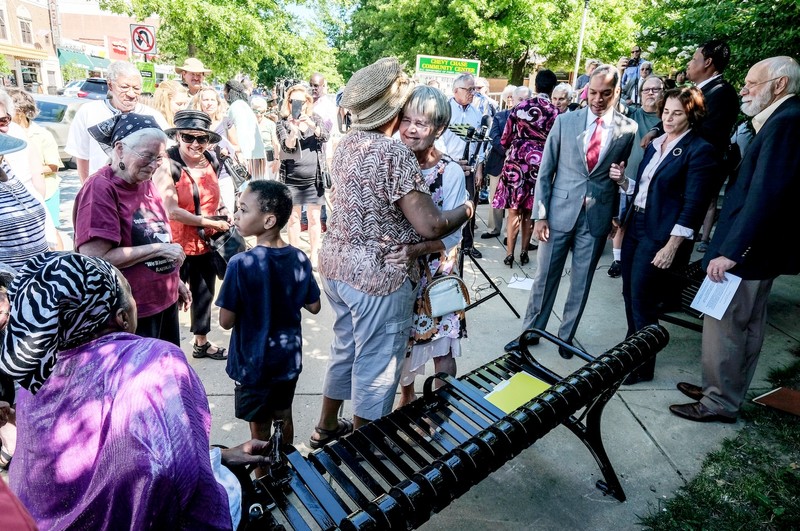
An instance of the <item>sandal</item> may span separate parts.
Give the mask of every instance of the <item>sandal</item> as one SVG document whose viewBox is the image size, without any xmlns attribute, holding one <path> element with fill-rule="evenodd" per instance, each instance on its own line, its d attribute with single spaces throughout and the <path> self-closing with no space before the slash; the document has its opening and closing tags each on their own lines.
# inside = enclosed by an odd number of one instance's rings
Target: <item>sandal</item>
<svg viewBox="0 0 800 531">
<path fill-rule="evenodd" d="M 214 345 L 209 341 L 202 345 L 193 344 L 193 350 L 192 354 L 193 358 L 209 358 L 215 360 L 227 360 L 227 350 L 222 347 L 218 347 Z M 213 353 L 208 353 L 208 351 L 213 345 L 217 350 Z"/>
<path fill-rule="evenodd" d="M 343 418 L 339 418 L 336 430 L 330 430 L 319 427 L 320 426 L 315 427 L 315 432 L 319 435 L 320 439 L 309 438 L 309 446 L 313 449 L 318 449 L 333 441 L 337 440 L 353 431 L 353 424 L 350 420 Z"/>
</svg>

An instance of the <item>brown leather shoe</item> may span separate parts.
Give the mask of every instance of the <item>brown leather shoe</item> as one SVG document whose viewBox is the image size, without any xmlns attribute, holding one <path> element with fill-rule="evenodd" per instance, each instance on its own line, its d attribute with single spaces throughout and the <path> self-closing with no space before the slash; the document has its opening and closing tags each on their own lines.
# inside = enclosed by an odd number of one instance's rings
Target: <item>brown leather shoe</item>
<svg viewBox="0 0 800 531">
<path fill-rule="evenodd" d="M 684 382 L 679 382 L 676 386 L 677 389 L 686 396 L 696 401 L 700 401 L 704 397 L 703 391 L 701 387 L 690 383 Z"/>
<path fill-rule="evenodd" d="M 678 405 L 678 404 L 670 405 L 669 410 L 674 414 L 685 419 L 697 422 L 712 422 L 735 423 L 736 417 L 725 416 L 714 412 L 699 402 L 690 403 Z"/>
</svg>

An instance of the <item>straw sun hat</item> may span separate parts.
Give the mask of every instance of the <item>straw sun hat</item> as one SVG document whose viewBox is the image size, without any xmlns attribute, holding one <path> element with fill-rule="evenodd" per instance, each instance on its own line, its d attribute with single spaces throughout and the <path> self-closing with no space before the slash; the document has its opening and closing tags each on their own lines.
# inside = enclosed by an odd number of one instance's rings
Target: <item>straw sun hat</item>
<svg viewBox="0 0 800 531">
<path fill-rule="evenodd" d="M 411 92 L 412 84 L 396 58 L 382 58 L 374 63 L 357 71 L 348 82 L 344 90 L 340 105 L 350 111 L 353 119 L 352 128 L 358 130 L 370 130 L 380 127 L 394 118 L 400 111 L 406 102 Z"/>
</svg>

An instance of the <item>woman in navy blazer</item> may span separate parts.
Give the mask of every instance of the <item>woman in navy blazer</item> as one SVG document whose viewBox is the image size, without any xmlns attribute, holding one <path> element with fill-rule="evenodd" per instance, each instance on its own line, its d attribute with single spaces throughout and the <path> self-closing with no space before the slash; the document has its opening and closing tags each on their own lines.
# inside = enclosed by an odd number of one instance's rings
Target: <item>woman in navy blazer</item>
<svg viewBox="0 0 800 531">
<path fill-rule="evenodd" d="M 658 305 L 666 300 L 673 284 L 667 271 L 688 265 L 692 250 L 694 233 L 702 223 L 714 186 L 714 177 L 717 164 L 713 147 L 694 131 L 705 114 L 704 100 L 701 91 L 693 86 L 666 91 L 658 105 L 666 132 L 647 147 L 635 180 L 624 179 L 624 166 L 613 166 L 610 175 L 633 199 L 623 222 L 626 231 L 621 258 L 623 289 L 629 336 L 646 325 L 657 323 Z M 655 358 L 651 362 L 640 367 L 629 376 L 624 383 L 630 384 L 653 379 Z"/>
</svg>

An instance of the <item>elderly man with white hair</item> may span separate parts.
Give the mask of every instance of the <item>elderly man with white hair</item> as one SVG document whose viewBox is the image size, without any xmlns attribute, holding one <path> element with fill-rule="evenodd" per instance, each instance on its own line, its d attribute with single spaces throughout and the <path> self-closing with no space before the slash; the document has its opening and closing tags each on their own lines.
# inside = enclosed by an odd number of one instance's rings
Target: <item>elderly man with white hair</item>
<svg viewBox="0 0 800 531">
<path fill-rule="evenodd" d="M 786 235 L 796 233 L 800 228 L 796 211 L 796 199 L 800 194 L 800 152 L 797 148 L 797 140 L 800 136 L 800 65 L 791 57 L 779 56 L 764 60 L 751 67 L 740 92 L 742 112 L 751 118 L 756 133 L 739 166 L 738 175 L 727 190 L 718 225 L 704 258 L 704 266 L 710 280 L 717 283 L 731 281 L 730 274 L 740 277 L 741 281 L 721 320 L 705 315 L 702 346 L 702 386 L 679 382 L 676 388 L 695 402 L 670 406 L 670 411 L 677 416 L 696 422 L 735 422 L 755 371 L 766 331 L 766 307 L 773 281 L 779 275 L 800 273 L 800 249 L 786 240 Z"/>
<path fill-rule="evenodd" d="M 99 144 L 88 132 L 89 128 L 118 114 L 134 113 L 152 116 L 163 130 L 169 127 L 164 117 L 156 110 L 138 102 L 142 89 L 142 77 L 136 66 L 129 62 L 119 61 L 110 65 L 107 76 L 109 95 L 108 99 L 96 100 L 81 106 L 76 113 L 71 124 L 65 150 L 76 159 L 78 174 L 82 184 L 91 175 L 108 163 L 109 157 Z"/>
<path fill-rule="evenodd" d="M 555 104 L 561 114 L 567 112 L 569 106 L 572 101 L 572 97 L 573 93 L 572 88 L 568 83 L 559 83 L 553 90 L 551 97 L 552 104 Z"/>
<path fill-rule="evenodd" d="M 639 66 L 638 76 L 630 77 L 627 82 L 623 87 L 623 98 L 627 105 L 641 105 L 642 101 L 642 84 L 653 74 L 653 66 L 651 62 L 643 60 Z"/>
</svg>

